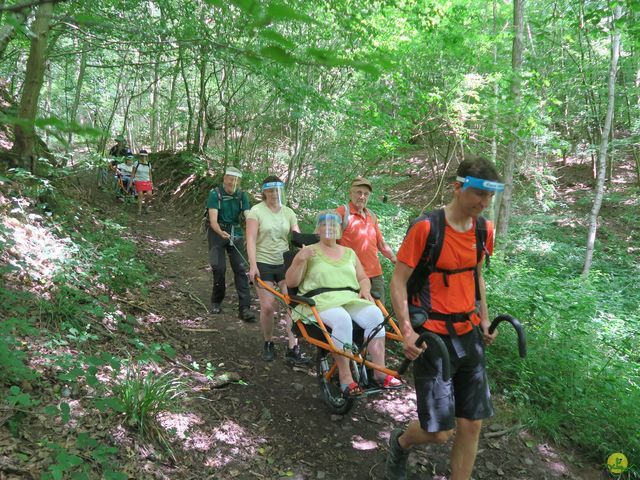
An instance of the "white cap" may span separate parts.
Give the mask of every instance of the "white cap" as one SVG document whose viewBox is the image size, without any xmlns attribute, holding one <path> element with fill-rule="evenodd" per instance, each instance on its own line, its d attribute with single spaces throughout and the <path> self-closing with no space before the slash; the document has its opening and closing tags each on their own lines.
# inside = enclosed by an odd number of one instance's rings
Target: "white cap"
<svg viewBox="0 0 640 480">
<path fill-rule="evenodd" d="M 238 169 L 234 167 L 231 166 L 226 168 L 225 175 L 227 175 L 234 176 L 240 178 L 242 177 L 242 172 Z"/>
</svg>

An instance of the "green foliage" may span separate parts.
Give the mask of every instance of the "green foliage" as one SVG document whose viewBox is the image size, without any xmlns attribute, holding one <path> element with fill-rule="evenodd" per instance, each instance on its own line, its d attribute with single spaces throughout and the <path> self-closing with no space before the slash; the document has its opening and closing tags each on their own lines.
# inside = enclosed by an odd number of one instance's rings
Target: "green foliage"
<svg viewBox="0 0 640 480">
<path fill-rule="evenodd" d="M 486 275 L 490 308 L 494 313 L 507 312 L 522 320 L 527 330 L 529 350 L 526 361 L 516 359 L 514 332 L 503 329 L 496 343 L 488 351 L 491 376 L 497 385 L 496 391 L 517 405 L 523 422 L 558 440 L 580 446 L 586 451 L 594 451 L 596 458 L 605 458 L 613 451 L 623 451 L 636 459 L 640 453 L 640 439 L 635 434 L 640 418 L 636 405 L 640 402 L 640 344 L 636 333 L 640 325 L 637 307 L 640 297 L 632 278 L 638 278 L 638 267 L 626 256 L 609 256 L 596 261 L 593 274 L 586 280 L 579 275 L 582 259 L 582 247 L 577 241 L 585 237 L 558 227 L 558 219 L 549 215 L 524 217 L 515 226 L 505 250 L 499 249 L 492 260 L 491 269 Z M 620 243 L 610 248 L 620 253 L 626 246 Z"/>
<path fill-rule="evenodd" d="M 72 447 L 50 442 L 46 445 L 53 457 L 53 461 L 41 478 L 49 480 L 60 480 L 64 478 L 70 478 L 78 480 L 88 480 L 96 477 L 95 467 L 96 463 L 102 471 L 102 478 L 106 480 L 125 480 L 130 477 L 126 474 L 112 469 L 111 458 L 118 452 L 117 448 L 104 445 L 85 432 L 77 434 L 76 443 Z"/>
<path fill-rule="evenodd" d="M 215 366 L 210 362 L 206 362 L 205 366 L 204 367 L 204 373 L 203 373 L 208 380 L 212 380 L 215 376 L 216 372 L 216 366 Z M 199 371 L 201 370 L 201 366 L 198 362 L 194 361 L 193 361 L 191 365 L 192 367 L 195 371 Z"/>
<path fill-rule="evenodd" d="M 29 296 L 23 293 L 7 289 L 0 282 L 0 312 L 4 317 L 0 324 L 0 379 L 6 382 L 13 382 L 18 383 L 23 380 L 33 379 L 35 375 L 33 371 L 25 365 L 26 354 L 23 350 L 25 345 L 18 338 L 23 335 L 36 333 L 28 316 L 29 308 Z"/>
<path fill-rule="evenodd" d="M 124 377 L 117 380 L 112 387 L 113 393 L 113 398 L 119 402 L 127 424 L 136 430 L 142 435 L 154 435 L 153 428 L 155 417 L 163 411 L 170 411 L 178 407 L 180 398 L 183 396 L 184 382 L 174 377 L 173 372 L 169 371 L 158 375 L 141 364 L 128 363 Z"/>
<path fill-rule="evenodd" d="M 77 329 L 79 328 L 84 329 L 87 325 L 87 313 L 94 313 L 95 310 L 93 297 L 86 292 L 65 284 L 58 282 L 58 287 L 51 292 L 51 298 L 41 300 L 40 303 L 41 320 L 45 325 L 53 330 L 71 327 Z"/>
<path fill-rule="evenodd" d="M 25 393 L 21 391 L 20 387 L 14 385 L 9 388 L 8 396 L 7 394 L 6 398 L 6 402 L 11 406 L 18 406 L 26 408 L 30 407 L 37 404 L 31 397 L 28 393 Z"/>
<path fill-rule="evenodd" d="M 104 246 L 101 250 L 101 254 L 97 261 L 92 265 L 91 272 L 95 274 L 99 281 L 104 284 L 112 291 L 116 293 L 122 293 L 129 289 L 136 290 L 142 288 L 150 279 L 146 268 L 143 263 L 135 257 L 137 248 L 133 242 L 125 240 L 112 239 L 113 244 Z"/>
</svg>

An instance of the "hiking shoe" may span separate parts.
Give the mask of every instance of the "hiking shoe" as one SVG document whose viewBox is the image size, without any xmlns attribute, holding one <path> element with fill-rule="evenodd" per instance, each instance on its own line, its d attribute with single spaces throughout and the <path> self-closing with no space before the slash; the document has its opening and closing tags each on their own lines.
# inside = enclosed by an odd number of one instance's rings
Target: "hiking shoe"
<svg viewBox="0 0 640 480">
<path fill-rule="evenodd" d="M 213 314 L 220 314 L 222 313 L 222 309 L 220 305 L 221 304 L 213 303 L 212 303 L 210 307 L 210 313 Z"/>
<path fill-rule="evenodd" d="M 292 348 L 288 348 L 284 358 L 285 362 L 290 364 L 297 365 L 306 365 L 310 363 L 311 359 L 303 353 L 300 349 L 299 345 L 296 345 Z"/>
<path fill-rule="evenodd" d="M 401 447 L 398 442 L 398 438 L 403 434 L 403 429 L 394 429 L 391 434 L 389 441 L 389 448 L 386 463 L 385 476 L 385 480 L 407 480 L 407 462 L 410 451 Z"/>
<path fill-rule="evenodd" d="M 250 307 L 241 307 L 239 310 L 239 315 L 238 315 L 240 319 L 246 322 L 251 323 L 255 322 L 256 320 L 255 314 L 250 309 Z"/>
<path fill-rule="evenodd" d="M 270 341 L 266 342 L 264 342 L 263 353 L 263 360 L 267 362 L 270 362 L 274 360 L 276 355 L 274 343 Z"/>
</svg>

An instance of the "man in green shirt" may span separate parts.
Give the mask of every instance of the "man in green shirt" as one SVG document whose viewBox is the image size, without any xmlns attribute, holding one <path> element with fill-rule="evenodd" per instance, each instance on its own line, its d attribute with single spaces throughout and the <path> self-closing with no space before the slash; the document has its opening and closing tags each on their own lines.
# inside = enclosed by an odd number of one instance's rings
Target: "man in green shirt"
<svg viewBox="0 0 640 480">
<path fill-rule="evenodd" d="M 239 318 L 248 322 L 255 322 L 255 315 L 250 309 L 250 292 L 246 268 L 242 257 L 238 250 L 244 248 L 244 236 L 241 222 L 243 214 L 250 209 L 249 199 L 246 193 L 239 190 L 239 186 L 242 175 L 241 171 L 234 167 L 228 167 L 225 172 L 222 185 L 212 190 L 207 201 L 208 225 L 207 229 L 209 262 L 212 268 L 213 278 L 213 286 L 211 298 L 211 313 L 216 314 L 222 313 L 221 304 L 225 296 L 226 287 L 225 278 L 226 266 L 225 253 L 228 255 L 234 275 L 235 285 L 239 301 Z"/>
</svg>

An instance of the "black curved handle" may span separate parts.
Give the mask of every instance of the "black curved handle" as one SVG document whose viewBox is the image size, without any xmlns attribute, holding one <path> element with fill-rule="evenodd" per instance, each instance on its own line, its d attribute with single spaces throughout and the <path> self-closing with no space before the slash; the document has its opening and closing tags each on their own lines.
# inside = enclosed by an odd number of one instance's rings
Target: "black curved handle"
<svg viewBox="0 0 640 480">
<path fill-rule="evenodd" d="M 417 338 L 415 345 L 418 347 L 424 343 L 426 343 L 428 348 L 432 348 L 438 350 L 443 361 L 443 370 L 442 375 L 444 381 L 448 381 L 451 377 L 450 366 L 450 357 L 446 346 L 441 338 L 437 335 L 431 332 L 424 332 Z M 401 375 L 405 373 L 412 360 L 405 358 L 405 359 L 398 370 L 398 374 Z"/>
<path fill-rule="evenodd" d="M 518 339 L 518 344 L 519 354 L 521 358 L 525 358 L 527 352 L 526 341 L 526 337 L 525 333 L 524 328 L 518 320 L 514 317 L 507 314 L 503 314 L 496 317 L 491 324 L 488 331 L 491 335 L 502 321 L 507 321 L 513 326 L 517 333 Z"/>
</svg>

